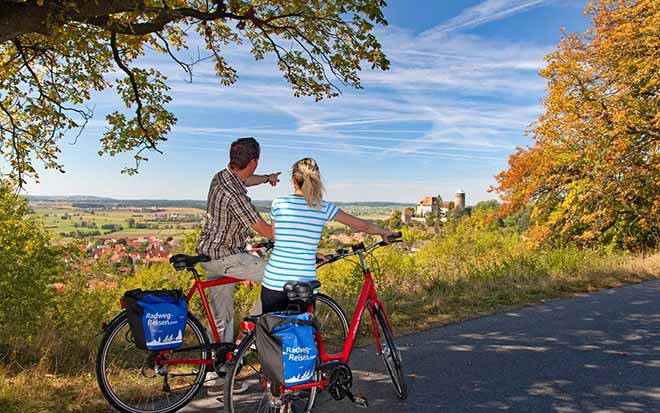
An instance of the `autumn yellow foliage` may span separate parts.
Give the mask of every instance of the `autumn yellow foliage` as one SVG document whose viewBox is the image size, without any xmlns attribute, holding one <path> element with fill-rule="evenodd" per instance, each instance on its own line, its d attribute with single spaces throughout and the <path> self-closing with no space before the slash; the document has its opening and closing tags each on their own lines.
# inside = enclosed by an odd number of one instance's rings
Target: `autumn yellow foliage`
<svg viewBox="0 0 660 413">
<path fill-rule="evenodd" d="M 617 0 L 602 0 L 590 2 L 585 11 L 593 15 L 592 26 L 586 33 L 567 35 L 560 43 L 557 50 L 547 56 L 547 66 L 539 73 L 548 80 L 548 93 L 543 103 L 544 112 L 532 127 L 533 146 L 519 149 L 509 160 L 509 169 L 498 175 L 498 189 L 505 203 L 504 213 L 509 213 L 533 202 L 533 224 L 528 235 L 537 240 L 562 245 L 571 241 L 580 245 L 632 249 L 645 249 L 660 245 L 660 53 L 660 3 L 656 0 L 623 1 Z"/>
</svg>

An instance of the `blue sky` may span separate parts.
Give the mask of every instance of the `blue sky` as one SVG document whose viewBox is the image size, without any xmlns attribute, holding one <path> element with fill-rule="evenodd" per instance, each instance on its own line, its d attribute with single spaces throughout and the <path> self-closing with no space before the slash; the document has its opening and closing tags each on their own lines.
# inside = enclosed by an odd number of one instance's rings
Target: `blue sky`
<svg viewBox="0 0 660 413">
<path fill-rule="evenodd" d="M 389 72 L 362 72 L 363 90 L 344 89 L 341 97 L 316 103 L 312 98 L 295 98 L 271 59 L 255 62 L 244 47 L 227 48 L 225 58 L 238 70 L 239 81 L 231 87 L 219 86 L 209 63 L 196 66 L 193 84 L 189 84 L 178 66 L 165 58 L 150 56 L 145 60 L 168 75 L 174 100 L 169 107 L 180 120 L 162 148 L 164 154 L 152 154 L 137 176 L 120 175 L 122 167 L 132 165 L 130 156 L 98 157 L 99 137 L 104 129 L 104 116 L 119 104 L 111 89 L 95 96 L 95 118 L 73 146 L 68 138 L 61 142 L 61 158 L 67 173 L 41 171 L 41 182 L 28 184 L 29 195 L 91 195 L 129 198 L 205 199 L 211 177 L 228 163 L 228 143 L 240 136 L 254 136 L 262 144 L 262 158 L 257 173 L 282 171 L 284 178 L 277 188 L 262 186 L 250 189 L 252 199 L 268 199 L 291 192 L 288 176 L 291 164 L 302 157 L 314 157 L 319 162 L 329 199 L 339 201 L 382 201 L 417 202 L 422 196 L 439 194 L 449 200 L 458 186 L 465 190 L 468 204 L 495 197 L 486 190 L 494 181 L 494 175 L 506 168 L 508 156 L 519 146 L 527 145 L 532 141 L 523 133 L 539 114 L 546 83 L 538 75 L 546 56 L 561 38 L 561 26 L 570 32 L 586 30 L 589 20 L 581 13 L 587 1 L 569 0 L 415 0 L 389 0 L 385 13 L 390 25 L 376 31 L 391 64 Z"/>
</svg>

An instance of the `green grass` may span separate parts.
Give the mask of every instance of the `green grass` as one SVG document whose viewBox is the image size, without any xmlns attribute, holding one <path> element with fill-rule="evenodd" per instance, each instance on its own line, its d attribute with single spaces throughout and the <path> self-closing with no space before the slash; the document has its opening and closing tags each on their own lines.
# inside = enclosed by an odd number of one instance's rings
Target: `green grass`
<svg viewBox="0 0 660 413">
<path fill-rule="evenodd" d="M 587 293 L 634 283 L 660 278 L 660 254 L 647 257 L 630 257 L 605 255 L 599 256 L 595 254 L 586 257 L 591 261 L 579 261 L 582 257 L 573 253 L 564 254 L 554 251 L 542 253 L 535 259 L 524 258 L 505 267 L 506 274 L 495 271 L 488 277 L 472 277 L 450 282 L 440 278 L 433 284 L 428 293 L 424 294 L 407 293 L 391 294 L 385 297 L 387 307 L 394 309 L 393 314 L 394 323 L 399 326 L 398 333 L 408 333 L 427 328 L 512 309 L 549 300 L 570 297 L 580 293 Z M 561 263 L 551 262 L 559 258 L 567 259 Z M 577 261 L 569 262 L 572 254 Z M 566 267 L 564 271 L 560 270 L 561 265 Z"/>
<path fill-rule="evenodd" d="M 4 413 L 26 413 L 83 412 L 87 413 L 100 412 L 108 413 L 113 411 L 101 396 L 92 373 L 84 373 L 72 375 L 58 375 L 50 374 L 48 369 L 37 367 L 25 370 L 18 374 L 8 374 L 0 365 L 0 410 Z"/>
</svg>

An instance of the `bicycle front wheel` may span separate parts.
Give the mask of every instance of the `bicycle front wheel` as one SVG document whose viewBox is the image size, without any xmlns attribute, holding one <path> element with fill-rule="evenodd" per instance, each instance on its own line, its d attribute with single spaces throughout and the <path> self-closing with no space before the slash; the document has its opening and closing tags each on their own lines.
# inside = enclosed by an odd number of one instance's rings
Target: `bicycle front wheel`
<svg viewBox="0 0 660 413">
<path fill-rule="evenodd" d="M 315 299 L 314 312 L 314 316 L 319 327 L 325 349 L 328 354 L 335 354 L 341 352 L 345 343 L 349 326 L 347 318 L 342 308 L 331 298 L 323 294 L 317 294 Z"/>
<path fill-rule="evenodd" d="M 393 339 L 393 335 L 382 311 L 379 307 L 374 307 L 374 313 L 378 327 L 378 332 L 381 349 L 381 354 L 395 389 L 398 398 L 404 400 L 407 398 L 407 388 L 403 371 L 401 355 Z"/>
<path fill-rule="evenodd" d="M 115 409 L 127 413 L 172 413 L 186 405 L 197 393 L 203 385 L 207 369 L 206 364 L 183 364 L 154 366 L 154 358 L 158 352 L 136 348 L 125 311 L 107 328 L 97 355 L 96 369 L 97 380 L 102 394 Z M 185 348 L 210 344 L 202 323 L 189 313 L 184 334 L 184 341 L 180 351 L 170 353 L 169 358 L 181 360 L 211 360 L 211 353 L 208 349 L 185 350 Z"/>
</svg>

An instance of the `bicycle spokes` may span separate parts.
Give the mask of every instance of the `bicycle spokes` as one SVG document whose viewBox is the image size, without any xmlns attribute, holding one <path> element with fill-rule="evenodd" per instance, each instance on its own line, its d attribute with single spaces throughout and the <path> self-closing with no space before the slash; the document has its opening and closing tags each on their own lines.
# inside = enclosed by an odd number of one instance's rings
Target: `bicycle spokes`
<svg viewBox="0 0 660 413">
<path fill-rule="evenodd" d="M 97 376 L 101 390 L 108 401 L 117 409 L 123 412 L 138 413 L 170 413 L 177 410 L 188 402 L 202 386 L 206 370 L 206 365 L 192 364 L 167 364 L 175 355 L 169 351 L 164 353 L 138 349 L 132 339 L 126 317 L 123 317 L 107 331 L 100 348 L 97 360 Z M 210 359 L 210 351 L 199 348 L 207 343 L 203 328 L 198 321 L 189 318 L 186 325 L 185 346 L 199 349 L 194 351 L 176 353 L 176 358 L 184 360 L 199 360 Z"/>
</svg>

